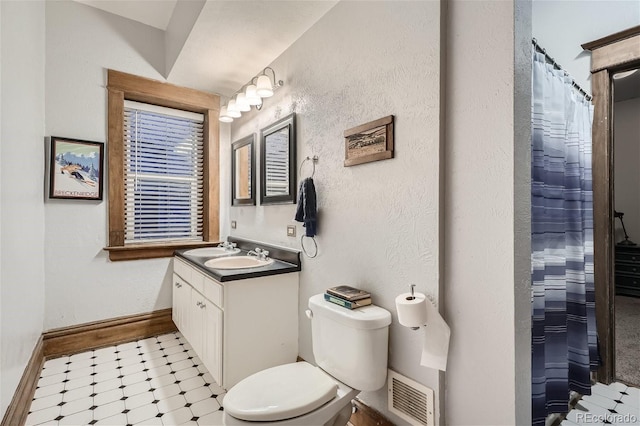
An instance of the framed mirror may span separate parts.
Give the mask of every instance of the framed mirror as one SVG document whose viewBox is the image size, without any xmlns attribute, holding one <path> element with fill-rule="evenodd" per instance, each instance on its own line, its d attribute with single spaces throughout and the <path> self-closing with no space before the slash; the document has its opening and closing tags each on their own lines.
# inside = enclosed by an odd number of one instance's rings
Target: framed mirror
<svg viewBox="0 0 640 426">
<path fill-rule="evenodd" d="M 261 130 L 261 184 L 260 202 L 262 205 L 296 203 L 296 144 L 295 113 L 292 114 Z"/>
<path fill-rule="evenodd" d="M 254 136 L 253 134 L 232 144 L 232 159 L 231 163 L 232 167 L 232 185 L 231 189 L 233 206 L 251 205 L 255 205 L 255 161 Z"/>
</svg>

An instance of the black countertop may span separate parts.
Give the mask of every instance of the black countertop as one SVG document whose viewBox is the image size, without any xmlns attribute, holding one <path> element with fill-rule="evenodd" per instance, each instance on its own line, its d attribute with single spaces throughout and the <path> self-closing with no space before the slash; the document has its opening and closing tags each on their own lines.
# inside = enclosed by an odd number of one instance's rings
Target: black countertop
<svg viewBox="0 0 640 426">
<path fill-rule="evenodd" d="M 257 247 L 269 250 L 269 257 L 275 261 L 272 264 L 262 267 L 242 269 L 216 269 L 207 267 L 203 264 L 211 258 L 205 258 L 187 255 L 184 253 L 190 249 L 176 250 L 175 255 L 186 261 L 219 282 L 224 282 L 275 275 L 301 271 L 300 252 L 253 241 L 230 237 L 229 236 L 228 240 L 237 244 L 241 251 L 234 256 L 240 256 L 247 255 L 249 250 L 253 250 Z"/>
</svg>

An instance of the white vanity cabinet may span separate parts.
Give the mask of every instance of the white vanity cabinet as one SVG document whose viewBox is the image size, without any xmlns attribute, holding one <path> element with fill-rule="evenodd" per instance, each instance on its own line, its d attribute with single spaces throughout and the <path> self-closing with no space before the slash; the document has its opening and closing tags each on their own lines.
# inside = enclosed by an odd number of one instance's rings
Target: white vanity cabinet
<svg viewBox="0 0 640 426">
<path fill-rule="evenodd" d="M 298 353 L 298 276 L 297 272 L 255 278 L 218 282 L 184 260 L 176 257 L 174 261 L 173 288 L 173 321 L 219 385 L 227 389 L 249 375 L 270 367 L 296 361 Z"/>
<path fill-rule="evenodd" d="M 222 379 L 220 358 L 221 358 L 222 315 L 222 310 L 212 301 L 203 295 L 204 281 L 195 287 L 181 277 L 188 276 L 188 280 L 192 279 L 190 271 L 186 265 L 179 265 L 177 270 L 182 270 L 180 275 L 174 272 L 173 279 L 173 304 L 172 315 L 173 321 L 203 362 L 217 383 L 221 383 Z"/>
</svg>

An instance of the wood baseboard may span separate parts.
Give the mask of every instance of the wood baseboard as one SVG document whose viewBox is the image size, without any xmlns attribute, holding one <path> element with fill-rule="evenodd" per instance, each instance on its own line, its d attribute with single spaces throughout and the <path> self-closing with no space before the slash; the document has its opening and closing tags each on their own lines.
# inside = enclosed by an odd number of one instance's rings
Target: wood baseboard
<svg viewBox="0 0 640 426">
<path fill-rule="evenodd" d="M 57 329 L 43 333 L 44 355 L 45 359 L 68 355 L 85 351 L 118 344 L 144 338 L 172 332 L 177 330 L 171 316 L 171 308 L 144 314 L 133 315 Z"/>
<path fill-rule="evenodd" d="M 172 320 L 171 308 L 144 314 L 133 315 L 56 329 L 43 333 L 36 345 L 11 402 L 7 409 L 0 426 L 16 426 L 25 424 L 29 410 L 37 385 L 44 362 L 47 359 L 81 352 L 177 331 L 176 327 Z"/>
<path fill-rule="evenodd" d="M 12 426 L 25 424 L 29 408 L 35 392 L 44 360 L 43 343 L 42 335 L 38 340 L 13 397 L 11 402 L 8 406 L 1 424 L 3 426 Z"/>
<path fill-rule="evenodd" d="M 381 413 L 365 404 L 357 398 L 352 401 L 356 408 L 356 411 L 352 415 L 349 421 L 350 424 L 354 426 L 394 426 L 394 424 L 381 414 Z"/>
</svg>

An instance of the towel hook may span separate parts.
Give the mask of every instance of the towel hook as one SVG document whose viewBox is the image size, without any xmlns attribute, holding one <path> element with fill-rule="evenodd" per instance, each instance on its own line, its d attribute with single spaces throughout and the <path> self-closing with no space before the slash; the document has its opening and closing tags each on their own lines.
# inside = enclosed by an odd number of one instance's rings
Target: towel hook
<svg viewBox="0 0 640 426">
<path fill-rule="evenodd" d="M 300 166 L 299 175 L 302 176 L 302 170 L 303 166 L 307 161 L 311 161 L 313 166 L 313 170 L 311 176 L 311 178 L 313 178 L 315 174 L 316 163 L 318 162 L 318 157 L 319 156 L 315 155 L 312 157 L 307 156 L 302 162 Z"/>
</svg>

